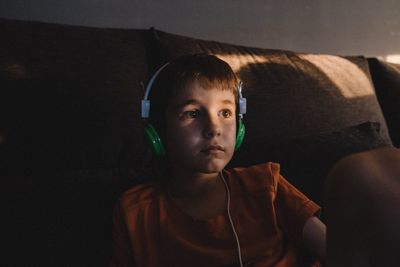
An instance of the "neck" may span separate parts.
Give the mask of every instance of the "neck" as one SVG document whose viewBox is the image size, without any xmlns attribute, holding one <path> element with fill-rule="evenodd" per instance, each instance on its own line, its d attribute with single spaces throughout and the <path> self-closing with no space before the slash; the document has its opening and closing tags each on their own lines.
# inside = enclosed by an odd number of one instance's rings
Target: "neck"
<svg viewBox="0 0 400 267">
<path fill-rule="evenodd" d="M 172 200 L 183 212 L 195 219 L 208 219 L 213 218 L 218 215 L 224 214 L 226 210 L 228 195 L 225 185 L 220 176 L 219 172 L 211 173 L 190 173 L 175 170 L 171 172 L 172 176 L 168 185 L 167 189 Z"/>
</svg>

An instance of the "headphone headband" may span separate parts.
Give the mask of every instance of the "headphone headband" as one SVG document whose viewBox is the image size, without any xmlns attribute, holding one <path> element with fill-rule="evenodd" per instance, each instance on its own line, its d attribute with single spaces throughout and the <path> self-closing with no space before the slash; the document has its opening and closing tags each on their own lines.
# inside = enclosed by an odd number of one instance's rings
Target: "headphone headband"
<svg viewBox="0 0 400 267">
<path fill-rule="evenodd" d="M 149 82 L 146 88 L 144 98 L 141 102 L 141 115 L 142 119 L 147 119 L 149 118 L 150 108 L 150 100 L 148 100 L 148 97 L 153 84 L 156 78 L 163 69 L 168 65 L 169 65 L 169 62 L 168 62 L 162 66 L 154 73 Z"/>
</svg>

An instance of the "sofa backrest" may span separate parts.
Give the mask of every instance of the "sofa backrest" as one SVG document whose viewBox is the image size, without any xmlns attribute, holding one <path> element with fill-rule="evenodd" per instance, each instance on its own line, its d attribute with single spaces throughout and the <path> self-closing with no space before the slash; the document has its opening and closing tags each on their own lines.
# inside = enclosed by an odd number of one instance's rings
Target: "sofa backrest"
<svg viewBox="0 0 400 267">
<path fill-rule="evenodd" d="M 150 73 L 161 64 L 181 54 L 203 52 L 216 54 L 230 64 L 244 82 L 244 93 L 248 99 L 248 113 L 245 118 L 247 132 L 243 148 L 254 142 L 274 142 L 278 140 L 292 140 L 299 137 L 338 130 L 368 121 L 380 123 L 380 136 L 390 142 L 387 126 L 376 97 L 370 74 L 367 60 L 363 56 L 355 57 L 298 53 L 288 51 L 252 48 L 196 39 L 158 31 L 105 29 L 13 21 L 2 19 L 0 25 L 4 42 L 0 44 L 0 58 L 1 108 L 0 143 L 2 154 L 7 156 L 3 161 L 11 166 L 22 166 L 33 169 L 75 169 L 127 167 L 139 167 L 147 150 L 144 143 L 141 121 L 138 116 L 143 89 L 140 83 L 146 83 Z"/>
</svg>

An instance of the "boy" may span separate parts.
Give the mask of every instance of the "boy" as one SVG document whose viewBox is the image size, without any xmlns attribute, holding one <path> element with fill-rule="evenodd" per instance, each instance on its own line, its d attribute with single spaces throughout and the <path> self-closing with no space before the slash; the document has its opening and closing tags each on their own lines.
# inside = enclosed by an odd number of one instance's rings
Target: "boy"
<svg viewBox="0 0 400 267">
<path fill-rule="evenodd" d="M 150 82 L 150 93 L 151 108 L 143 113 L 150 113 L 146 128 L 151 143 L 156 143 L 155 152 L 163 155 L 160 160 L 166 165 L 156 181 L 133 187 L 123 194 L 116 206 L 113 231 L 114 251 L 111 266 L 301 266 L 300 249 L 308 250 L 321 260 L 325 258 L 325 225 L 315 216 L 319 211 L 319 207 L 288 183 L 279 173 L 279 164 L 268 163 L 246 168 L 224 170 L 241 141 L 239 137 L 243 134 L 244 129 L 240 121 L 246 107 L 238 106 L 238 102 L 244 102 L 238 80 L 228 64 L 214 56 L 201 54 L 181 57 L 159 70 Z"/>
</svg>

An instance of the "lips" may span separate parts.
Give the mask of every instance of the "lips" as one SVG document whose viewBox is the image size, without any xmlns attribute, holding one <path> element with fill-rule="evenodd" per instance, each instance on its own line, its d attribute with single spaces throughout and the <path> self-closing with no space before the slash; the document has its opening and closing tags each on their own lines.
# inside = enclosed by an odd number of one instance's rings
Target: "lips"
<svg viewBox="0 0 400 267">
<path fill-rule="evenodd" d="M 216 144 L 218 145 L 210 145 L 203 149 L 202 148 L 202 152 L 208 153 L 212 153 L 225 152 L 225 148 L 223 146 Z"/>
</svg>

